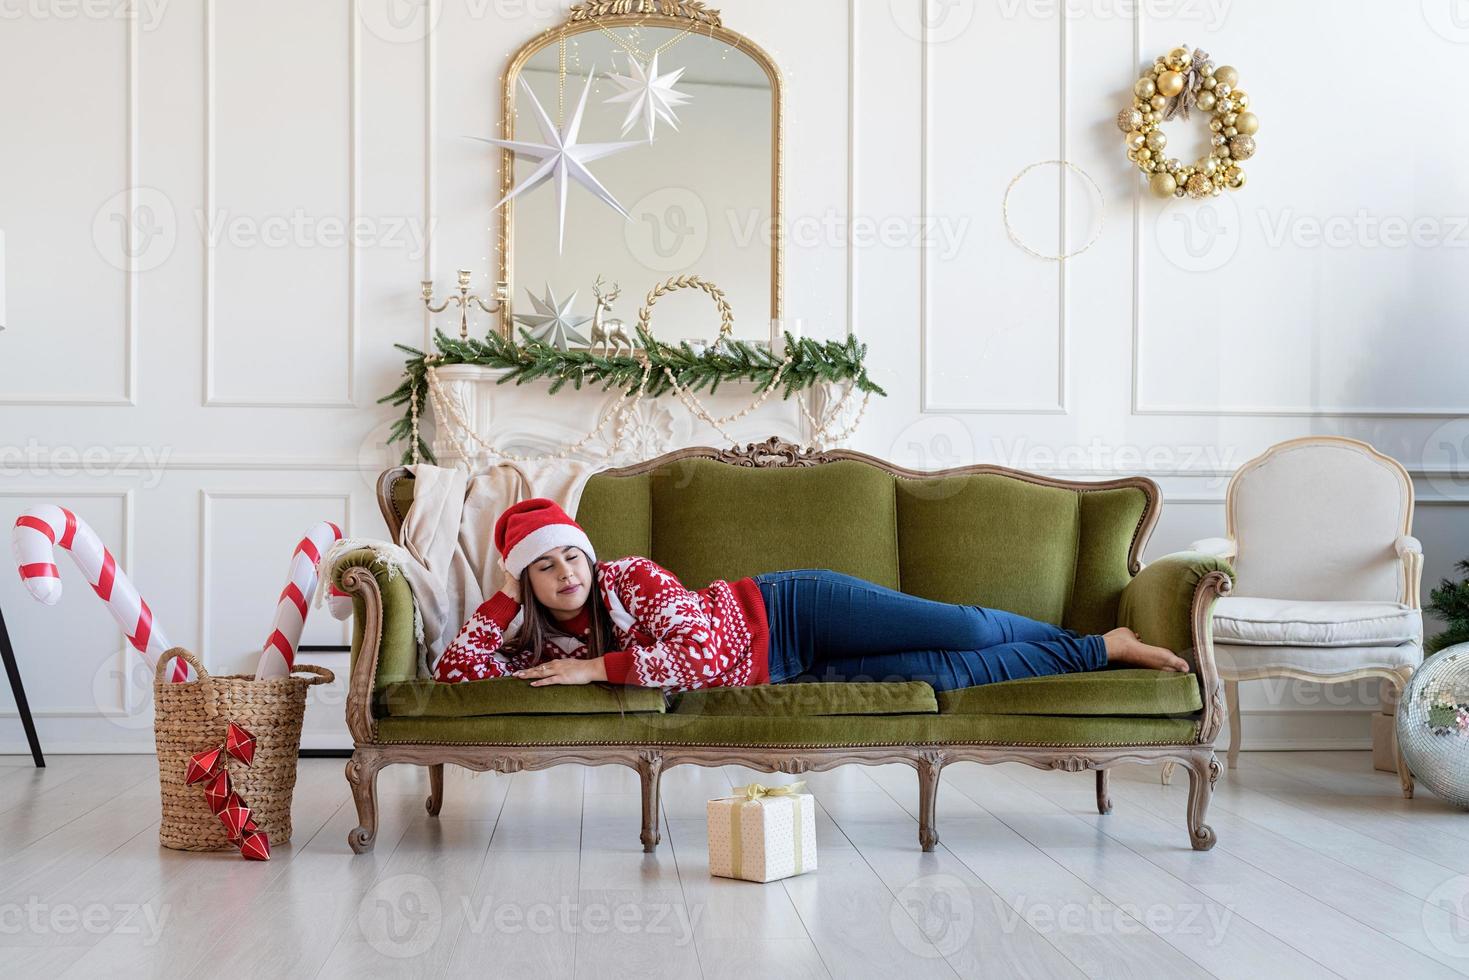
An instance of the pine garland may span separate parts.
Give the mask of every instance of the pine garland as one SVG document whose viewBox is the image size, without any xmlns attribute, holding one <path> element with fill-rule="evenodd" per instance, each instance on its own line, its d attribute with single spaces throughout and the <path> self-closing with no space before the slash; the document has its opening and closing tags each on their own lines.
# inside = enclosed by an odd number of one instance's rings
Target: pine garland
<svg viewBox="0 0 1469 980">
<path fill-rule="evenodd" d="M 1469 642 L 1469 580 L 1459 582 L 1443 579 L 1438 587 L 1430 592 L 1431 601 L 1426 608 L 1445 622 L 1447 629 L 1428 640 L 1425 646 L 1426 653 L 1433 653 L 1453 645 Z M 1459 572 L 1469 575 L 1469 558 L 1457 563 L 1456 567 Z"/>
<path fill-rule="evenodd" d="M 482 339 L 456 339 L 436 330 L 434 356 L 401 343 L 394 346 L 409 355 L 399 387 L 377 401 L 403 407 L 404 414 L 390 429 L 388 444 L 412 438 L 411 403 L 416 395 L 421 420 L 428 412 L 427 363 L 431 357 L 434 365 L 469 364 L 507 371 L 496 383 L 514 382 L 518 385 L 549 378 L 548 394 L 555 394 L 569 382 L 578 390 L 585 384 L 601 384 L 603 390 L 635 391 L 644 374 L 644 360 L 631 355 L 603 356 L 587 350 L 561 350 L 521 329 L 521 343 L 494 333 Z M 697 355 L 685 341 L 675 346 L 658 341 L 640 326 L 635 326 L 638 342 L 651 365 L 644 395 L 655 397 L 674 390 L 663 368 L 667 366 L 680 386 L 698 392 L 706 388 L 713 395 L 722 381 L 752 381 L 757 395 L 775 382 L 783 357 L 750 343 L 726 338 L 721 345 Z M 886 392 L 869 378 L 864 363 L 867 347 L 850 335 L 845 342 L 796 337 L 783 331 L 785 349 L 793 358 L 780 377 L 783 400 L 818 383 L 852 381 L 859 390 L 885 396 Z M 437 462 L 428 444 L 420 434 L 419 455 L 428 462 Z M 403 463 L 410 463 L 413 455 L 411 447 L 404 451 Z"/>
</svg>

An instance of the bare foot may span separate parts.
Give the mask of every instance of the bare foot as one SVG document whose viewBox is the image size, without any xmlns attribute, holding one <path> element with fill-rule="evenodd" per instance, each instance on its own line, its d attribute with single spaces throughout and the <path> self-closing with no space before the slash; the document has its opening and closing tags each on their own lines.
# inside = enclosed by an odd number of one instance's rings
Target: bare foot
<svg viewBox="0 0 1469 980">
<path fill-rule="evenodd" d="M 1109 663 L 1121 664 L 1136 667 L 1183 672 L 1188 672 L 1189 664 L 1168 649 L 1142 642 L 1134 631 L 1124 627 L 1119 627 L 1103 635 Z"/>
</svg>

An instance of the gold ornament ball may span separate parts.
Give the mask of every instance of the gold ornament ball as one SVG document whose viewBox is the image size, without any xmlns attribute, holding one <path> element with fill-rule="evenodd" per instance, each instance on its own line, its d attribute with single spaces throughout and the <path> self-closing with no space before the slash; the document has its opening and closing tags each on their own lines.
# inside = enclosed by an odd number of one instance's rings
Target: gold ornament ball
<svg viewBox="0 0 1469 980">
<path fill-rule="evenodd" d="M 1185 46 L 1180 46 L 1175 48 L 1169 53 L 1168 58 L 1169 62 L 1173 64 L 1187 64 L 1190 60 L 1190 53 Z"/>
<path fill-rule="evenodd" d="M 1136 131 L 1128 133 L 1125 142 L 1129 149 L 1135 151 L 1140 149 L 1145 145 L 1146 137 L 1142 132 Z"/>
<path fill-rule="evenodd" d="M 1144 99 L 1151 98 L 1157 90 L 1155 83 L 1152 78 L 1144 77 L 1138 80 L 1134 87 L 1134 91 L 1137 96 Z"/>
<path fill-rule="evenodd" d="M 1144 123 L 1144 114 L 1136 108 L 1122 109 L 1117 115 L 1116 122 L 1119 129 L 1125 133 L 1139 129 Z"/>
<path fill-rule="evenodd" d="M 1196 199 L 1202 198 L 1210 193 L 1213 183 L 1203 174 L 1196 173 L 1189 177 L 1185 185 L 1185 189 L 1189 197 Z"/>
<path fill-rule="evenodd" d="M 1230 157 L 1239 160 L 1246 160 L 1253 156 L 1256 151 L 1256 144 L 1254 138 L 1249 135 L 1237 135 L 1230 140 L 1229 145 Z"/>
<path fill-rule="evenodd" d="M 1146 139 L 1146 146 L 1153 151 L 1161 151 L 1167 144 L 1167 137 L 1161 130 L 1155 130 L 1147 134 Z"/>
<path fill-rule="evenodd" d="M 1176 71 L 1167 71 L 1158 77 L 1156 85 L 1158 92 L 1167 97 L 1175 96 L 1182 92 L 1185 83 L 1182 74 Z"/>
<path fill-rule="evenodd" d="M 1160 172 L 1153 175 L 1149 181 L 1150 191 L 1156 196 L 1162 198 L 1172 197 L 1177 189 L 1177 184 L 1174 177 L 1170 173 Z"/>
<path fill-rule="evenodd" d="M 1217 100 L 1215 95 L 1209 91 L 1201 91 L 1196 98 L 1196 104 L 1199 109 L 1203 111 L 1211 111 L 1215 107 Z"/>
<path fill-rule="evenodd" d="M 1156 94 L 1151 97 L 1150 102 L 1153 109 L 1158 110 L 1163 110 L 1169 101 L 1166 97 L 1160 94 Z"/>
<path fill-rule="evenodd" d="M 1237 84 L 1239 75 L 1237 70 L 1232 66 L 1224 65 L 1216 67 L 1213 77 L 1216 79 L 1217 84 L 1232 86 Z"/>
<path fill-rule="evenodd" d="M 1258 131 L 1259 125 L 1257 116 L 1251 112 L 1241 112 L 1237 116 L 1234 122 L 1234 126 L 1240 134 L 1251 136 Z"/>
<path fill-rule="evenodd" d="M 1245 185 L 1246 181 L 1246 174 L 1241 168 L 1233 167 L 1227 172 L 1226 177 L 1228 184 L 1231 188 L 1237 189 Z"/>
<path fill-rule="evenodd" d="M 1212 90 L 1216 87 L 1217 83 L 1212 74 L 1204 77 L 1202 84 L 1205 89 Z"/>
<path fill-rule="evenodd" d="M 1241 91 L 1234 91 L 1231 96 L 1231 100 L 1237 108 L 1242 110 L 1248 108 L 1250 101 L 1248 94 Z"/>
</svg>

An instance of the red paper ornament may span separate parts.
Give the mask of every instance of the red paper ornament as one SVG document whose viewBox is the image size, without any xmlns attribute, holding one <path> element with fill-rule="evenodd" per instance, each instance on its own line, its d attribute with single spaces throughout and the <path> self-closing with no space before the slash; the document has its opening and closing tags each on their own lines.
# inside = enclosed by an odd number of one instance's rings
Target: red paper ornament
<svg viewBox="0 0 1469 980">
<path fill-rule="evenodd" d="M 214 774 L 220 763 L 221 757 L 221 747 L 217 747 L 197 753 L 191 757 L 186 767 L 186 784 L 191 785 L 202 781 Z"/>
<path fill-rule="evenodd" d="M 251 860 L 269 860 L 270 856 L 269 842 L 266 834 L 257 830 L 244 832 L 240 847 L 242 856 Z"/>
<path fill-rule="evenodd" d="M 243 802 L 236 792 L 231 792 L 228 801 L 218 815 L 224 826 L 228 837 L 232 840 L 240 838 L 244 826 L 250 817 L 250 809 Z"/>
<path fill-rule="evenodd" d="M 227 803 L 232 793 L 230 778 L 227 769 L 221 768 L 206 785 L 204 792 L 207 803 L 214 814 L 218 815 Z"/>
<path fill-rule="evenodd" d="M 225 748 L 229 754 L 248 767 L 252 764 L 256 746 L 255 736 L 247 730 L 231 721 L 227 728 Z"/>
</svg>

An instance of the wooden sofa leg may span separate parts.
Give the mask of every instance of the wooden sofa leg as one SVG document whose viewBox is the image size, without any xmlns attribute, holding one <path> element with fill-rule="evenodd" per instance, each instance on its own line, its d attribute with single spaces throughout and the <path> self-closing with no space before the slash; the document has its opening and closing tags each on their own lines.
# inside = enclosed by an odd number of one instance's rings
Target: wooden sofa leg
<svg viewBox="0 0 1469 980">
<path fill-rule="evenodd" d="M 936 830 L 936 800 L 941 771 L 945 761 L 945 754 L 940 752 L 927 752 L 920 755 L 916 766 L 919 782 L 919 837 L 921 848 L 925 853 L 933 851 L 940 838 Z"/>
<path fill-rule="evenodd" d="M 376 790 L 376 780 L 383 763 L 374 755 L 365 753 L 358 748 L 346 766 L 346 776 L 352 790 L 360 824 L 348 833 L 348 844 L 355 853 L 361 854 L 371 850 L 374 844 L 378 820 Z"/>
<path fill-rule="evenodd" d="M 1209 850 L 1215 845 L 1217 838 L 1215 833 L 1205 820 L 1215 784 L 1223 767 L 1210 749 L 1207 755 L 1197 755 L 1188 764 L 1189 787 L 1187 820 L 1191 845 L 1196 850 Z"/>
<path fill-rule="evenodd" d="M 430 793 L 426 801 L 426 811 L 431 816 L 439 816 L 443 802 L 444 764 L 440 763 L 428 765 Z"/>
<path fill-rule="evenodd" d="M 1111 813 L 1113 808 L 1109 790 L 1109 769 L 1097 769 L 1096 774 L 1096 784 L 1097 806 L 1099 814 L 1105 815 Z"/>
<path fill-rule="evenodd" d="M 653 852 L 661 839 L 659 829 L 660 787 L 663 758 L 661 752 L 650 750 L 639 751 L 637 767 L 640 776 L 642 796 L 642 821 L 641 838 L 644 852 Z"/>
</svg>

